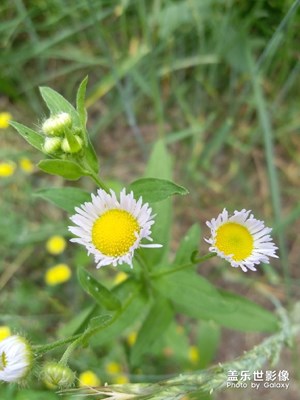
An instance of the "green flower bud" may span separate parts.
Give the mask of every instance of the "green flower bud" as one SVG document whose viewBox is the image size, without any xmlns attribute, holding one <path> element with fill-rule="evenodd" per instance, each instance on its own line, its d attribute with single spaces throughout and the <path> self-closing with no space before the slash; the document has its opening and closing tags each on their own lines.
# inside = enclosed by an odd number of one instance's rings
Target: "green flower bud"
<svg viewBox="0 0 300 400">
<path fill-rule="evenodd" d="M 49 118 L 43 123 L 42 128 L 43 132 L 47 135 L 52 136 L 63 136 L 66 129 L 67 129 L 71 128 L 72 124 L 72 120 L 70 114 L 63 112 Z"/>
<path fill-rule="evenodd" d="M 43 149 L 47 154 L 53 154 L 59 150 L 61 146 L 61 139 L 57 137 L 46 137 L 44 142 Z"/>
<path fill-rule="evenodd" d="M 48 362 L 44 364 L 41 375 L 43 381 L 47 387 L 51 389 L 64 388 L 68 388 L 72 386 L 75 380 L 75 373 L 67 366 L 60 364 L 56 362 Z"/>
<path fill-rule="evenodd" d="M 83 141 L 78 135 L 74 135 L 73 137 L 74 139 L 74 143 L 71 147 L 67 138 L 62 139 L 61 148 L 65 153 L 77 153 L 81 150 L 83 145 Z"/>
</svg>

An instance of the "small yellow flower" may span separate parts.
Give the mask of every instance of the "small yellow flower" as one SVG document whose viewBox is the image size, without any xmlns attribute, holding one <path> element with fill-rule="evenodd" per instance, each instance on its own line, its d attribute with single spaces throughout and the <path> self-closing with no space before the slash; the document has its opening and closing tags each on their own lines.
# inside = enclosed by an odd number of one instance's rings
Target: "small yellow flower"
<svg viewBox="0 0 300 400">
<path fill-rule="evenodd" d="M 113 379 L 113 383 L 115 384 L 119 384 L 120 385 L 129 383 L 129 380 L 127 376 L 123 374 L 121 374 L 117 376 Z"/>
<path fill-rule="evenodd" d="M 125 272 L 121 271 L 119 272 L 118 272 L 114 279 L 114 284 L 117 285 L 121 283 L 127 279 L 128 277 L 128 276 Z"/>
<path fill-rule="evenodd" d="M 199 361 L 199 351 L 197 347 L 195 346 L 190 346 L 188 352 L 188 357 L 190 361 L 194 364 L 197 364 Z"/>
<path fill-rule="evenodd" d="M 15 163 L 11 162 L 0 162 L 0 177 L 8 177 L 14 174 L 16 167 Z"/>
<path fill-rule="evenodd" d="M 107 373 L 110 374 L 116 374 L 120 373 L 122 369 L 120 364 L 115 362 L 108 362 L 110 363 L 106 364 L 106 368 L 105 368 Z"/>
<path fill-rule="evenodd" d="M 57 264 L 46 271 L 45 277 L 45 281 L 47 285 L 54 286 L 63 283 L 67 281 L 71 278 L 71 270 L 69 266 L 65 264 Z"/>
<path fill-rule="evenodd" d="M 19 160 L 19 165 L 22 170 L 27 173 L 30 174 L 34 171 L 34 166 L 30 159 L 24 157 Z"/>
<path fill-rule="evenodd" d="M 11 336 L 11 331 L 9 327 L 7 326 L 0 326 L 0 341 L 7 338 L 7 337 Z"/>
<path fill-rule="evenodd" d="M 46 244 L 46 248 L 49 253 L 53 255 L 57 255 L 62 253 L 65 249 L 66 247 L 66 243 L 65 239 L 61 236 L 57 235 L 53 235 L 55 236 L 50 237 L 47 242 Z"/>
<path fill-rule="evenodd" d="M 8 112 L 1 112 L 0 115 L 0 129 L 4 129 L 8 128 L 10 120 L 12 119 L 12 115 Z"/>
<path fill-rule="evenodd" d="M 90 370 L 86 370 L 79 375 L 79 387 L 96 387 L 101 385 L 101 381 L 100 380 L 94 372 Z"/>
<path fill-rule="evenodd" d="M 135 344 L 137 336 L 137 332 L 136 331 L 132 331 L 132 333 L 131 331 L 127 337 L 127 342 L 130 347 L 131 347 Z"/>
</svg>

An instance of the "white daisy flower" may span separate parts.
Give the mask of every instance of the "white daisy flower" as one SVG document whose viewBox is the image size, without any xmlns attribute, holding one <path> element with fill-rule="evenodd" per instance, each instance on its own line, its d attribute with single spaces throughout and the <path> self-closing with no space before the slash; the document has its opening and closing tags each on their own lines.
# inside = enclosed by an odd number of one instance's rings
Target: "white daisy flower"
<svg viewBox="0 0 300 400">
<path fill-rule="evenodd" d="M 137 202 L 133 196 L 133 192 L 127 194 L 125 189 L 121 190 L 119 202 L 116 195 L 112 190 L 108 193 L 101 189 L 99 189 L 96 196 L 92 194 L 92 201 L 75 208 L 77 213 L 70 218 L 76 226 L 69 226 L 69 230 L 78 237 L 70 240 L 83 245 L 87 248 L 89 254 L 93 254 L 98 268 L 111 264 L 115 266 L 124 263 L 129 264 L 132 268 L 132 260 L 135 250 L 140 247 L 162 247 L 158 244 L 141 244 L 142 239 L 152 241 L 151 234 L 151 227 L 154 222 L 154 216 L 151 214 L 152 210 L 147 203 L 142 204 L 142 196 Z"/>
<path fill-rule="evenodd" d="M 211 245 L 209 250 L 214 253 L 230 262 L 233 267 L 241 267 L 245 273 L 248 269 L 256 271 L 255 265 L 262 262 L 269 263 L 269 257 L 278 257 L 275 253 L 277 248 L 273 242 L 269 234 L 273 229 L 264 226 L 264 221 L 256 220 L 251 212 L 244 209 L 240 211 L 234 211 L 234 216 L 229 216 L 226 209 L 215 219 L 214 217 L 211 221 L 205 222 L 211 231 L 211 237 L 205 240 Z"/>
<path fill-rule="evenodd" d="M 15 382 L 25 378 L 29 371 L 32 364 L 33 354 L 30 346 L 26 340 L 22 337 L 14 335 L 0 341 L 0 380 L 7 382 Z"/>
</svg>

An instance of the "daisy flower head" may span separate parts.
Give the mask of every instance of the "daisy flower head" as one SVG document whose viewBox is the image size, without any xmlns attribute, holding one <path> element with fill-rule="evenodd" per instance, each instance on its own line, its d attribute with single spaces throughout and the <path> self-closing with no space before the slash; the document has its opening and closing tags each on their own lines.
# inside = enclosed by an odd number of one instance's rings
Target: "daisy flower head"
<svg viewBox="0 0 300 400">
<path fill-rule="evenodd" d="M 0 342 L 0 380 L 7 382 L 16 382 L 25 378 L 29 371 L 32 364 L 33 358 L 33 354 L 30 346 L 26 339 L 17 335 L 13 335 L 8 337 Z"/>
<path fill-rule="evenodd" d="M 91 194 L 92 202 L 86 202 L 79 207 L 75 207 L 76 214 L 70 218 L 76 226 L 69 226 L 69 230 L 78 237 L 70 240 L 83 245 L 87 248 L 89 254 L 93 254 L 98 267 L 112 264 L 114 266 L 124 263 L 129 264 L 132 268 L 132 260 L 134 255 L 134 251 L 140 247 L 162 247 L 158 244 L 143 244 L 140 242 L 144 239 L 152 241 L 151 234 L 151 227 L 154 222 L 154 216 L 151 214 L 152 210 L 147 203 L 142 204 L 142 197 L 137 200 L 134 199 L 133 192 L 126 194 L 125 188 L 121 191 L 119 201 L 114 191 L 108 193 L 99 188 L 97 195 Z"/>
<path fill-rule="evenodd" d="M 264 222 L 256 219 L 251 212 L 244 209 L 240 211 L 234 211 L 234 215 L 230 216 L 225 208 L 218 217 L 206 222 L 211 231 L 211 238 L 205 239 L 210 245 L 209 250 L 216 253 L 220 257 L 230 262 L 233 267 L 241 267 L 245 273 L 248 269 L 256 271 L 255 265 L 262 263 L 269 263 L 269 257 L 278 257 L 275 253 L 277 248 L 273 242 L 269 234 L 273 229 L 264 226 Z"/>
</svg>

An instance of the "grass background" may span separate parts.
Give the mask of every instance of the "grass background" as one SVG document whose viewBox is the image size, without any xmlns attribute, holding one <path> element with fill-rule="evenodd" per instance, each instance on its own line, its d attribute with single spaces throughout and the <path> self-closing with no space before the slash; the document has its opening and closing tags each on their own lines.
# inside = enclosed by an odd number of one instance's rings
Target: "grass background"
<svg viewBox="0 0 300 400">
<path fill-rule="evenodd" d="M 89 118 L 88 127 L 101 160 L 102 174 L 109 182 L 127 184 L 143 172 L 153 143 L 160 138 L 165 139 L 174 161 L 174 180 L 189 188 L 191 195 L 175 200 L 175 218 L 172 247 L 175 252 L 179 240 L 193 222 L 200 221 L 202 225 L 226 207 L 230 210 L 246 208 L 274 228 L 274 238 L 280 249 L 280 259 L 254 273 L 249 274 L 242 290 L 245 295 L 258 301 L 252 286 L 256 279 L 287 305 L 293 303 L 299 294 L 300 275 L 298 265 L 299 249 L 299 125 L 299 51 L 300 1 L 247 0 L 127 0 L 119 1 L 97 0 L 64 1 L 60 0 L 4 0 L 0 6 L 1 23 L 0 28 L 0 109 L 12 113 L 13 119 L 33 127 L 38 127 L 47 114 L 37 86 L 51 86 L 72 102 L 78 84 L 84 76 L 89 75 L 87 103 Z M 12 177 L 0 179 L 1 254 L 0 287 L 1 323 L 9 325 L 18 332 L 27 332 L 37 342 L 50 338 L 87 302 L 75 279 L 59 288 L 48 288 L 43 281 L 45 269 L 58 261 L 92 265 L 82 251 L 69 245 L 65 253 L 57 258 L 45 253 L 45 241 L 54 233 L 66 234 L 66 215 L 30 194 L 40 188 L 63 185 L 61 178 L 46 176 L 37 170 L 29 176 L 18 168 Z M 141 374 L 158 375 L 200 367 L 190 363 L 187 354 L 189 345 L 197 344 L 199 327 L 189 321 L 185 343 L 183 354 L 174 359 L 158 354 L 144 363 Z M 89 368 L 95 369 L 104 381 L 109 380 L 104 367 L 107 360 L 118 360 L 126 373 L 136 374 L 140 371 L 130 371 L 126 361 L 126 345 L 84 351 L 71 367 L 80 371 Z M 0 132 L 0 159 L 17 161 L 24 155 L 36 163 L 41 157 L 22 141 L 12 129 Z M 231 332 L 224 332 L 214 361 L 228 359 L 243 353 L 259 336 L 235 334 L 238 346 L 233 345 Z M 205 265 L 203 273 L 221 287 L 233 287 L 238 291 L 245 276 L 221 267 L 218 260 Z M 282 363 L 293 375 L 294 386 L 299 382 L 299 360 L 290 360 L 288 354 Z M 20 390 L 0 386 L 4 398 L 23 398 Z M 38 386 L 40 399 L 51 399 L 53 395 Z M 116 271 L 107 270 L 104 277 L 109 283 Z M 293 398 L 294 392 L 280 392 L 280 398 Z M 230 397 L 242 399 L 243 393 L 230 391 Z M 92 191 L 94 187 L 84 180 L 79 184 Z"/>
</svg>

